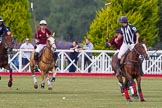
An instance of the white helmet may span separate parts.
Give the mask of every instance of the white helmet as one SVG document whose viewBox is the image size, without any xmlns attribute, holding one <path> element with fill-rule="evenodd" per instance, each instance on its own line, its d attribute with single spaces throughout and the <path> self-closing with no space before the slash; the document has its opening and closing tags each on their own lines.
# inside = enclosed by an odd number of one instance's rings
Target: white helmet
<svg viewBox="0 0 162 108">
<path fill-rule="evenodd" d="M 41 20 L 40 22 L 40 26 L 42 24 L 48 25 L 47 24 L 46 20 Z"/>
</svg>

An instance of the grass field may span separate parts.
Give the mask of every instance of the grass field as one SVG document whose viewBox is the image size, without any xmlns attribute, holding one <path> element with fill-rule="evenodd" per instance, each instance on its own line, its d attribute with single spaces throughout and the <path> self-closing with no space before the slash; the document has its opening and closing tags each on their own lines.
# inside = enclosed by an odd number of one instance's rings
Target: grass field
<svg viewBox="0 0 162 108">
<path fill-rule="evenodd" d="M 144 95 L 146 102 L 135 101 L 135 102 L 128 103 L 123 96 L 121 96 L 117 82 L 116 78 L 109 78 L 103 77 L 105 78 L 93 77 L 57 77 L 57 79 L 55 83 L 53 83 L 53 90 L 48 92 L 47 87 L 44 89 L 34 89 L 33 86 L 33 81 L 32 77 L 26 76 L 24 76 L 14 77 L 13 87 L 12 88 L 8 88 L 7 86 L 7 82 L 8 78 L 3 76 L 1 81 L 0 82 L 0 108 L 131 108 L 162 108 L 162 79 L 154 78 L 143 78 L 142 81 L 142 86 Z M 40 83 L 40 78 L 38 75 L 38 79 Z"/>
</svg>

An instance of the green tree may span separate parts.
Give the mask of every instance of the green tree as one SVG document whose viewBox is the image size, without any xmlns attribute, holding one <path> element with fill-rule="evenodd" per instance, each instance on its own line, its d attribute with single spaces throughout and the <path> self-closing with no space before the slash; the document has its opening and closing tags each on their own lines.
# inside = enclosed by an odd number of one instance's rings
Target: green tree
<svg viewBox="0 0 162 108">
<path fill-rule="evenodd" d="M 81 41 L 85 35 L 88 30 L 90 24 L 95 17 L 96 11 L 97 10 L 102 6 L 104 5 L 104 4 L 103 0 L 46 0 L 42 1 L 38 0 L 29 0 L 29 1 L 34 3 L 34 13 L 36 17 L 37 27 L 38 25 L 40 20 L 43 19 L 47 20 L 49 28 L 53 31 L 57 32 L 56 33 L 57 38 L 58 38 L 69 41 L 76 40 Z M 32 21 L 31 20 L 32 24 L 31 24 L 34 28 L 34 22 Z M 32 19 L 33 21 L 33 16 Z"/>
<path fill-rule="evenodd" d="M 161 48 L 162 48 L 162 42 L 161 44 L 162 40 L 162 0 L 158 0 L 158 9 L 159 7 L 158 12 L 159 16 L 159 20 L 157 24 L 157 26 L 159 29 L 158 33 L 158 37 L 154 43 L 154 47 Z"/>
<path fill-rule="evenodd" d="M 132 25 L 136 26 L 139 31 L 140 35 L 141 35 L 141 39 L 146 39 L 149 46 L 153 44 L 155 38 L 156 39 L 158 35 L 158 29 L 156 25 L 159 19 L 158 14 L 158 9 L 157 0 L 133 0 L 107 0 L 107 4 L 109 2 L 111 2 L 111 4 L 104 8 L 102 10 L 98 12 L 96 17 L 90 26 L 90 29 L 86 36 L 87 37 L 91 39 L 91 40 L 94 44 L 95 49 L 105 49 L 104 45 L 105 41 L 106 36 L 107 37 L 110 39 L 114 35 L 115 29 L 121 26 L 118 22 L 118 20 L 120 17 L 121 16 L 127 16 L 129 21 Z M 108 33 L 107 30 L 107 26 L 108 28 Z"/>
<path fill-rule="evenodd" d="M 48 20 L 51 24 L 52 25 L 48 25 L 56 31 L 57 35 L 61 35 L 63 40 L 77 40 L 79 41 L 83 39 L 83 37 L 86 33 L 88 29 L 91 22 L 95 17 L 96 10 L 98 10 L 101 5 L 102 4 L 98 4 L 102 1 L 99 2 L 95 0 L 68 0 L 68 2 L 65 0 L 53 0 L 51 4 L 52 9 L 51 12 L 52 12 L 49 17 Z"/>
<path fill-rule="evenodd" d="M 11 31 L 12 32 L 14 37 L 20 42 L 24 40 L 27 37 L 31 38 L 32 37 L 31 32 L 30 19 L 29 4 L 28 0 L 0 0 L 0 14 L 3 18 L 5 24 L 10 27 Z"/>
</svg>

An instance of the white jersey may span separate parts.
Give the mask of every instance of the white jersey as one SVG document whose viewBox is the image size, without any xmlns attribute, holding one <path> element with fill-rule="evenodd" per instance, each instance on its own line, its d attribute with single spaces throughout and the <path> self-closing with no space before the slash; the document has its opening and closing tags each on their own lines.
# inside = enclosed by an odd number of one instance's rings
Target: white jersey
<svg viewBox="0 0 162 108">
<path fill-rule="evenodd" d="M 20 49 L 34 49 L 34 46 L 30 43 L 26 44 L 28 43 L 23 43 L 20 47 Z M 30 58 L 31 52 L 32 51 L 24 51 L 23 55 L 21 56 L 24 58 Z"/>
<path fill-rule="evenodd" d="M 122 41 L 126 44 L 135 44 L 136 42 L 136 33 L 139 31 L 135 28 L 137 27 L 132 26 L 134 25 L 129 24 L 125 27 L 121 27 L 121 29 L 123 36 L 124 40 Z"/>
</svg>

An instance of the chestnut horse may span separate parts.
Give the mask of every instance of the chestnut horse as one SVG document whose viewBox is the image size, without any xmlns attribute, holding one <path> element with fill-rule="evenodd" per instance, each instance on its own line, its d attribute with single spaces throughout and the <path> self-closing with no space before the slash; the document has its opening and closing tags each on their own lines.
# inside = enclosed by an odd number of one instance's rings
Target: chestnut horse
<svg viewBox="0 0 162 108">
<path fill-rule="evenodd" d="M 8 87 L 12 87 L 12 79 L 13 81 L 12 74 L 12 69 L 10 68 L 10 64 L 8 62 L 8 54 L 12 51 L 13 45 L 13 38 L 9 35 L 5 34 L 7 35 L 2 36 L 0 40 L 1 41 L 0 44 L 0 68 L 5 68 L 3 69 L 9 70 L 10 74 L 9 73 L 9 77 L 10 75 L 8 83 Z"/>
<path fill-rule="evenodd" d="M 42 87 L 40 88 L 44 88 L 45 84 L 45 78 L 48 84 L 48 90 L 52 90 L 52 85 L 49 79 L 48 75 L 49 71 L 52 71 L 54 74 L 55 70 L 55 62 L 53 58 L 53 53 L 56 49 L 55 40 L 53 36 L 52 36 L 48 37 L 48 38 L 46 42 L 46 47 L 44 48 L 39 56 L 38 68 L 39 68 L 41 72 L 42 82 L 40 86 Z M 37 89 L 38 87 L 38 85 L 34 70 L 35 61 L 34 58 L 34 51 L 31 55 L 30 61 L 30 65 L 32 73 L 32 74 L 34 81 L 34 88 Z"/>
<path fill-rule="evenodd" d="M 141 87 L 141 77 L 140 73 L 141 69 L 140 70 L 139 56 L 143 58 L 144 59 L 148 59 L 148 56 L 146 46 L 144 43 L 139 43 L 137 44 L 136 44 L 132 50 L 133 51 L 129 51 L 122 57 L 121 62 L 123 62 L 119 64 L 121 64 L 121 75 L 117 76 L 118 80 L 122 87 L 121 86 L 121 91 L 122 89 L 128 102 L 129 102 L 133 101 L 131 100 L 129 95 L 128 92 L 128 87 L 129 87 L 132 93 L 132 96 L 136 99 L 138 99 L 138 93 L 137 95 L 136 85 L 134 81 L 135 78 L 138 86 L 138 91 L 140 98 L 141 101 L 144 101 L 144 98 Z M 112 67 L 116 75 L 116 70 L 115 66 L 117 59 L 117 54 L 115 54 L 112 59 Z M 124 82 L 122 77 L 124 77 L 125 81 Z"/>
</svg>

